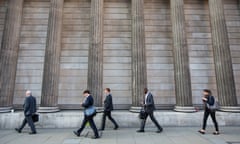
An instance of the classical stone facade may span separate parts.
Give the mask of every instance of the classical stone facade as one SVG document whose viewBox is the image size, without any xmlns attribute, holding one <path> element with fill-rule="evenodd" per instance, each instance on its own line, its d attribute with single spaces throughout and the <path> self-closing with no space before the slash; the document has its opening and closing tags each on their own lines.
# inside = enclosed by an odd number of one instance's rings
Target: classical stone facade
<svg viewBox="0 0 240 144">
<path fill-rule="evenodd" d="M 82 99 L 82 91 L 87 88 L 91 90 L 97 106 L 102 106 L 103 88 L 109 87 L 113 90 L 115 109 L 128 109 L 132 106 L 139 106 L 144 96 L 142 88 L 148 87 L 155 97 L 155 102 L 158 109 L 172 109 L 190 112 L 194 111 L 194 106 L 202 105 L 201 96 L 201 91 L 206 88 L 211 89 L 218 100 L 223 111 L 239 111 L 240 96 L 240 0 L 0 0 L 0 7 L 0 111 L 8 111 L 12 108 L 21 108 L 24 98 L 24 90 L 31 90 L 36 97 L 41 110 L 57 111 L 61 109 L 80 109 L 79 103 Z"/>
</svg>

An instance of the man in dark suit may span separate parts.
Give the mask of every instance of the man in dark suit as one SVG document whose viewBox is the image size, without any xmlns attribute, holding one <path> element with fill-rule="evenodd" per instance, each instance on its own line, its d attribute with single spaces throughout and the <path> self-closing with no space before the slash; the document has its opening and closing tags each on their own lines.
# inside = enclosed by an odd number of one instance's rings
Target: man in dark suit
<svg viewBox="0 0 240 144">
<path fill-rule="evenodd" d="M 89 123 L 91 128 L 92 128 L 95 135 L 95 136 L 91 138 L 95 139 L 100 138 L 98 132 L 98 131 L 94 122 L 93 117 L 95 116 L 88 116 L 84 114 L 84 118 L 82 123 L 81 128 L 76 131 L 73 131 L 74 134 L 79 137 L 81 133 L 85 127 L 88 121 Z M 91 97 L 90 92 L 89 90 L 85 90 L 83 93 L 83 94 L 85 98 L 84 102 L 82 103 L 82 107 L 84 107 L 86 109 L 92 106 L 93 106 L 94 102 L 94 100 L 92 96 Z"/>
<path fill-rule="evenodd" d="M 30 127 L 31 128 L 31 132 L 28 134 L 36 134 L 36 131 L 34 123 L 32 117 L 34 113 L 35 113 L 37 108 L 36 107 L 36 98 L 32 96 L 31 91 L 26 91 L 26 96 L 25 101 L 23 106 L 24 110 L 24 115 L 25 117 L 20 128 L 15 128 L 16 131 L 20 133 L 27 123 Z"/>
<path fill-rule="evenodd" d="M 150 118 L 152 121 L 157 127 L 158 128 L 157 133 L 163 132 L 162 131 L 163 129 L 159 124 L 155 118 L 154 115 L 155 106 L 153 96 L 148 90 L 147 88 L 144 89 L 145 97 L 143 104 L 144 108 L 144 109 L 146 113 L 146 118 L 142 120 L 140 131 L 139 129 L 137 132 L 144 132 L 145 124 L 148 116 L 150 116 Z"/>
<path fill-rule="evenodd" d="M 111 111 L 113 110 L 112 95 L 109 93 L 111 92 L 110 88 L 106 88 L 104 91 L 104 92 L 106 95 L 104 102 L 104 110 L 102 120 L 102 122 L 101 129 L 99 129 L 103 131 L 105 129 L 105 125 L 106 117 L 107 116 L 112 123 L 113 123 L 115 127 L 114 126 L 114 130 L 117 130 L 119 126 L 118 125 L 114 119 L 113 119 L 111 115 Z"/>
</svg>

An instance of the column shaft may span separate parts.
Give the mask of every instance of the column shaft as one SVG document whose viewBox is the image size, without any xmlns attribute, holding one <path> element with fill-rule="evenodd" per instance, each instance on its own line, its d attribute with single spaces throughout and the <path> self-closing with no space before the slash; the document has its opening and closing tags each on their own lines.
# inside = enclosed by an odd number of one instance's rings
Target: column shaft
<svg viewBox="0 0 240 144">
<path fill-rule="evenodd" d="M 44 68 L 43 79 L 42 88 L 41 107 L 56 107 L 58 103 L 58 95 L 59 75 L 60 56 L 61 50 L 61 40 L 62 22 L 63 8 L 64 0 L 51 0 L 50 3 L 51 3 L 49 16 L 48 27 L 47 37 L 45 55 Z M 53 108 L 57 111 L 59 109 Z M 52 108 L 51 111 L 53 110 Z"/>
<path fill-rule="evenodd" d="M 232 65 L 232 61 L 230 48 L 228 36 L 228 33 L 225 20 L 224 12 L 222 0 L 209 0 L 209 5 L 210 17 L 212 36 L 213 51 L 214 55 L 215 68 L 217 87 L 218 95 L 220 104 L 224 110 L 225 109 L 229 109 L 224 107 L 236 107 L 237 105 L 237 101 L 234 77 Z"/>
<path fill-rule="evenodd" d="M 178 111 L 192 112 L 195 109 L 192 107 L 192 103 L 191 82 L 190 75 L 189 60 L 187 42 L 185 28 L 184 4 L 183 0 L 172 0 L 170 1 L 171 5 L 171 19 L 172 23 L 173 41 L 173 45 L 174 65 L 175 82 L 176 100 L 176 105 L 175 110 Z"/>
<path fill-rule="evenodd" d="M 140 104 L 143 99 L 144 94 L 143 91 L 145 87 L 147 87 L 146 61 L 145 50 L 145 36 L 144 17 L 144 0 L 132 0 L 132 49 L 132 105 L 135 106 L 140 106 Z"/>
<path fill-rule="evenodd" d="M 103 84 L 103 10 L 104 0 L 92 0 L 91 3 L 91 7 L 90 26 L 90 34 L 89 51 L 88 70 L 88 88 L 93 96 L 95 101 L 95 105 L 100 106 L 102 105 Z"/>
<path fill-rule="evenodd" d="M 23 4 L 23 0 L 9 0 L 8 2 L 8 6 L 6 18 L 4 31 L 3 34 L 3 38 L 1 46 L 0 57 L 0 107 L 12 107 L 13 101 L 14 90 L 17 65 L 18 56 L 19 42 L 21 24 L 22 14 Z M 7 111 L 10 109 L 0 108 L 0 111 Z"/>
</svg>

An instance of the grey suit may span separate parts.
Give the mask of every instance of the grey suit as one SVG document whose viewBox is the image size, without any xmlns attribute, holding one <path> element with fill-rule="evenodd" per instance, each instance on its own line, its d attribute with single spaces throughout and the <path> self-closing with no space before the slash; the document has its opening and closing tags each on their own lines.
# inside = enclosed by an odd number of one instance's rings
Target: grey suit
<svg viewBox="0 0 240 144">
<path fill-rule="evenodd" d="M 162 128 L 157 121 L 154 116 L 154 114 L 153 114 L 155 109 L 156 109 L 155 107 L 153 95 L 149 92 L 147 96 L 146 100 L 144 100 L 144 109 L 146 113 L 147 114 L 145 119 L 142 120 L 141 126 L 140 130 L 144 130 L 146 121 L 148 116 L 150 116 L 150 118 L 152 121 L 157 127 L 161 132 Z"/>
<path fill-rule="evenodd" d="M 20 128 L 19 127 L 19 131 L 20 131 L 24 128 L 27 123 L 28 123 L 28 124 L 30 127 L 32 132 L 35 133 L 36 131 L 35 126 L 32 119 L 32 115 L 35 113 L 37 108 L 36 107 L 36 98 L 32 96 L 29 96 L 25 98 L 25 101 L 23 106 L 24 110 L 24 115 L 25 117 Z"/>
</svg>

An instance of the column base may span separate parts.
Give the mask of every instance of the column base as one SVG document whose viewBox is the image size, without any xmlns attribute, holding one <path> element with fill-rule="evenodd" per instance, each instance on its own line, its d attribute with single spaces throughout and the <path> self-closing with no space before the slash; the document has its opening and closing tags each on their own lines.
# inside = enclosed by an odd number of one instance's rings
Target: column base
<svg viewBox="0 0 240 144">
<path fill-rule="evenodd" d="M 97 113 L 101 113 L 105 110 L 104 109 L 103 107 L 96 107 Z"/>
<path fill-rule="evenodd" d="M 52 113 L 59 112 L 60 111 L 59 107 L 39 107 L 38 112 L 41 113 Z"/>
<path fill-rule="evenodd" d="M 131 112 L 135 113 L 139 113 L 142 108 L 142 107 L 135 106 L 131 106 L 129 110 Z"/>
<path fill-rule="evenodd" d="M 225 112 L 231 112 L 236 113 L 240 113 L 240 107 L 238 106 L 221 106 L 219 110 Z"/>
<path fill-rule="evenodd" d="M 178 112 L 191 113 L 196 112 L 196 111 L 195 107 L 188 106 L 184 107 L 186 106 L 175 106 L 174 111 Z"/>
<path fill-rule="evenodd" d="M 11 112 L 12 108 L 13 107 L 0 107 L 0 113 L 4 113 Z"/>
</svg>

